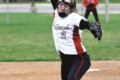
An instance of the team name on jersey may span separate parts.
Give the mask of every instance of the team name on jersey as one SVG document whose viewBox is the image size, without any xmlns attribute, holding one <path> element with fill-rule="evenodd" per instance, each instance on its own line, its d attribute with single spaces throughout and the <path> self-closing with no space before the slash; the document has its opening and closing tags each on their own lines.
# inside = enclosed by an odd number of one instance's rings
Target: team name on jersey
<svg viewBox="0 0 120 80">
<path fill-rule="evenodd" d="M 68 30 L 70 28 L 69 25 L 68 23 L 66 26 L 61 26 L 58 24 L 53 24 L 55 30 Z"/>
</svg>

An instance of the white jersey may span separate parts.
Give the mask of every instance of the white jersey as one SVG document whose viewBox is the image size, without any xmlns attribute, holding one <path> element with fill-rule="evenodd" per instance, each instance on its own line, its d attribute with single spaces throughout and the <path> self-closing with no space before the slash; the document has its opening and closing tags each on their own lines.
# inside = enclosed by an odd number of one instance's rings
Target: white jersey
<svg viewBox="0 0 120 80">
<path fill-rule="evenodd" d="M 54 17 L 54 21 L 52 26 L 53 36 L 55 44 L 56 49 L 59 54 L 59 50 L 65 54 L 74 55 L 75 55 L 86 52 L 86 50 L 82 44 L 81 39 L 81 35 L 80 31 L 79 24 L 82 19 L 86 19 L 85 18 L 76 13 L 73 13 L 69 14 L 67 17 L 63 18 L 62 18 L 58 15 L 57 8 L 54 13 L 55 13 Z"/>
</svg>

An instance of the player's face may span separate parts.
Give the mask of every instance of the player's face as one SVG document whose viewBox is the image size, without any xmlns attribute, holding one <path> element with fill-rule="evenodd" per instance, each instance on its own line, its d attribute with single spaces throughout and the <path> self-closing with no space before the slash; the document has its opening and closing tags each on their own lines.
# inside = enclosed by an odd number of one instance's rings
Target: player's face
<svg viewBox="0 0 120 80">
<path fill-rule="evenodd" d="M 71 11 L 70 6 L 69 2 L 70 4 L 70 0 L 65 0 L 65 2 L 62 2 L 58 4 L 58 12 L 60 17 L 67 17 L 67 15 L 69 15 Z M 63 0 L 58 0 L 61 1 Z"/>
<path fill-rule="evenodd" d="M 59 4 L 58 7 L 59 12 L 63 12 L 68 13 L 70 9 L 70 6 L 67 4 Z"/>
</svg>

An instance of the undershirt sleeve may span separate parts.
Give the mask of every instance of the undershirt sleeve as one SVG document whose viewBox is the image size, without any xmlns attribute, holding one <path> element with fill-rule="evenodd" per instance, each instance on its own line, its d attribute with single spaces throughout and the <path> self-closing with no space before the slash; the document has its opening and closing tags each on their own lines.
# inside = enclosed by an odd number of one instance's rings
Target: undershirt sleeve
<svg viewBox="0 0 120 80">
<path fill-rule="evenodd" d="M 85 29 L 89 29 L 89 22 L 83 19 L 82 19 L 79 24 L 79 26 L 81 30 Z"/>
</svg>

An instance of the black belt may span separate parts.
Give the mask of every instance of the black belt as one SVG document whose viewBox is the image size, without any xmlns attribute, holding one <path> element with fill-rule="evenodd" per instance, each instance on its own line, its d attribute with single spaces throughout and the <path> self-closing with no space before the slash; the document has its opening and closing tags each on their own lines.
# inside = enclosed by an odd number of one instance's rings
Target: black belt
<svg viewBox="0 0 120 80">
<path fill-rule="evenodd" d="M 60 56 L 60 58 L 63 59 L 81 59 L 83 57 L 79 54 L 75 55 L 73 55 L 65 54 L 60 51 L 59 50 Z M 85 54 L 83 53 L 82 53 L 81 54 Z"/>
<path fill-rule="evenodd" d="M 73 61 L 79 59 L 80 59 L 84 58 L 87 62 L 88 61 L 89 64 L 90 62 L 90 58 L 88 54 L 87 53 L 87 52 L 82 53 L 75 55 L 71 55 L 65 54 L 60 51 L 59 50 L 61 60 L 64 61 L 68 61 L 66 62 Z"/>
</svg>

